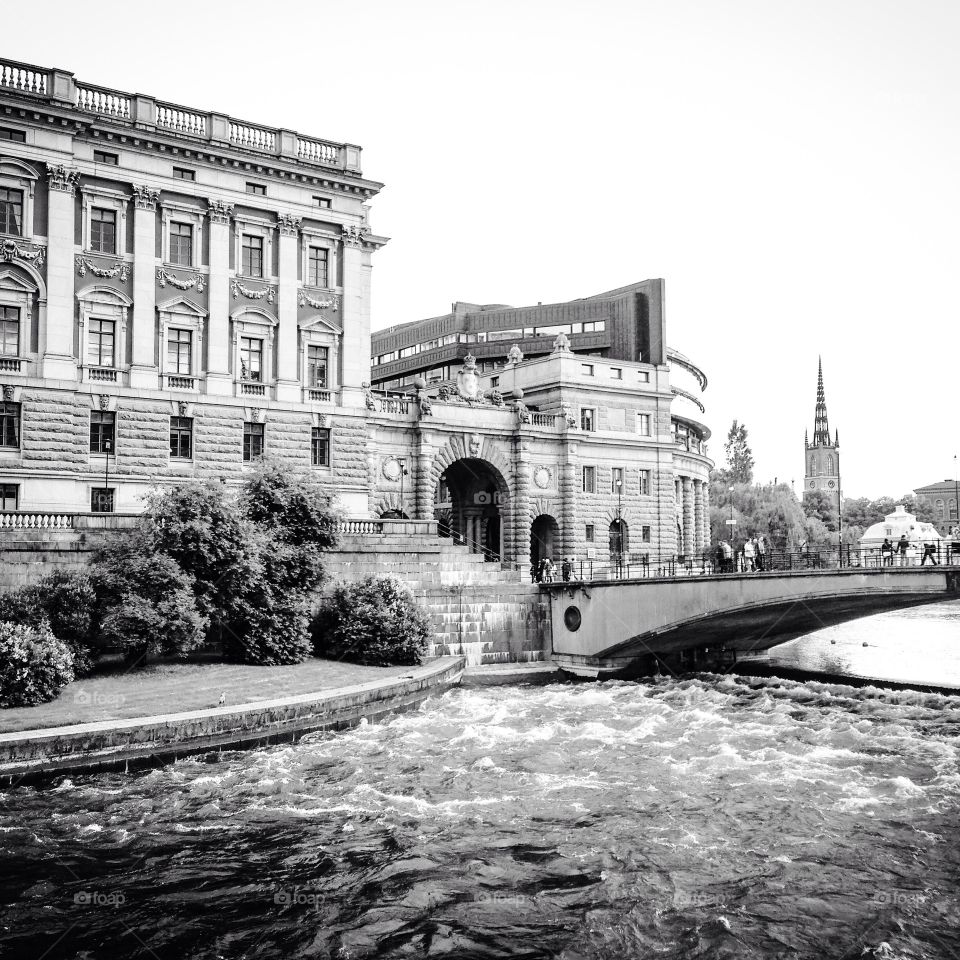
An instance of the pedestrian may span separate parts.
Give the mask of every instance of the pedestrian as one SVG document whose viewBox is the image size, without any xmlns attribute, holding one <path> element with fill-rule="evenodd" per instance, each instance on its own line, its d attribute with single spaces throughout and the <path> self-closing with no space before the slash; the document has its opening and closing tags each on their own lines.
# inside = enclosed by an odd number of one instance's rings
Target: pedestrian
<svg viewBox="0 0 960 960">
<path fill-rule="evenodd" d="M 933 565 L 940 565 L 936 555 L 937 547 L 934 542 L 926 542 L 924 545 L 924 551 L 920 566 L 924 566 L 928 558 L 932 561 Z"/>
<path fill-rule="evenodd" d="M 733 547 L 729 542 L 724 540 L 721 543 L 723 550 L 723 556 L 724 560 L 723 567 L 723 572 L 734 572 L 734 558 Z"/>
<path fill-rule="evenodd" d="M 716 570 L 719 574 L 725 572 L 725 557 L 723 541 L 718 541 L 716 549 Z"/>
<path fill-rule="evenodd" d="M 562 580 L 565 582 L 570 582 L 572 570 L 572 565 L 569 557 L 564 557 L 561 567 Z"/>
<path fill-rule="evenodd" d="M 538 564 L 536 579 L 538 583 L 542 583 L 546 581 L 547 567 L 547 559 L 542 557 Z"/>
<path fill-rule="evenodd" d="M 764 535 L 760 535 L 756 541 L 756 559 L 757 569 L 762 572 L 766 569 L 766 547 Z"/>
<path fill-rule="evenodd" d="M 880 549 L 883 566 L 891 566 L 893 562 L 893 546 L 889 538 L 885 538 Z"/>
<path fill-rule="evenodd" d="M 552 558 L 546 558 L 545 575 L 546 582 L 551 583 L 554 581 L 556 569 Z"/>
<path fill-rule="evenodd" d="M 755 542 L 752 538 L 746 540 L 744 544 L 744 568 L 745 572 L 753 572 L 755 569 L 755 563 L 756 551 Z"/>
<path fill-rule="evenodd" d="M 897 546 L 897 551 L 899 555 L 899 566 L 903 567 L 907 565 L 907 553 L 909 545 L 909 541 L 906 534 L 902 534 Z"/>
</svg>

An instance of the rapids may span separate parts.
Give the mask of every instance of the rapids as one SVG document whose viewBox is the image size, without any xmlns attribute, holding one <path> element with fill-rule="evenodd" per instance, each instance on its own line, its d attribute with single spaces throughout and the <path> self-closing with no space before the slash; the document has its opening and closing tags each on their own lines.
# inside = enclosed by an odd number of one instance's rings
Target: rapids
<svg viewBox="0 0 960 960">
<path fill-rule="evenodd" d="M 47 788 L 15 787 L 0 796 L 0 956 L 146 958 L 448 957 L 453 958 L 888 958 L 939 960 L 960 957 L 960 739 L 960 697 L 813 682 L 703 675 L 691 678 L 450 691 L 388 722 L 309 737 L 297 744 L 182 761 L 150 772 L 77 777 Z"/>
</svg>

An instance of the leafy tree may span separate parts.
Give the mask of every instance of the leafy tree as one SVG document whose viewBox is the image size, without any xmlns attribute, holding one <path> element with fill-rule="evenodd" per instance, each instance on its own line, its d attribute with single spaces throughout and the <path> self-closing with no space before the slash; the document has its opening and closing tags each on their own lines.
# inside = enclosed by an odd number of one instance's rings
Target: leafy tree
<svg viewBox="0 0 960 960">
<path fill-rule="evenodd" d="M 729 479 L 735 484 L 748 484 L 752 482 L 754 461 L 748 442 L 748 433 L 746 427 L 734 420 L 727 436 L 727 440 L 724 445 Z"/>
<path fill-rule="evenodd" d="M 803 512 L 808 517 L 814 517 L 821 521 L 828 531 L 835 532 L 838 526 L 838 513 L 835 499 L 829 494 L 821 490 L 813 490 L 804 493 L 802 501 Z"/>
<path fill-rule="evenodd" d="M 314 648 L 318 656 L 372 665 L 418 665 L 426 652 L 429 634 L 427 617 L 409 590 L 399 581 L 391 577 L 369 576 L 355 583 L 338 586 L 331 595 L 323 600 L 311 625 Z"/>
</svg>

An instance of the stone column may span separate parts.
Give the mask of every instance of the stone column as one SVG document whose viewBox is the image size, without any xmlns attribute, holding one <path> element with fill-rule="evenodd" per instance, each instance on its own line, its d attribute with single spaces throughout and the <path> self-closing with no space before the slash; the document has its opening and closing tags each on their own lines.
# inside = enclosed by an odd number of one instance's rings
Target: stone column
<svg viewBox="0 0 960 960">
<path fill-rule="evenodd" d="M 279 230 L 277 311 L 279 323 L 279 331 L 277 341 L 277 375 L 276 396 L 277 400 L 289 402 L 300 402 L 303 397 L 298 366 L 298 297 L 297 263 L 299 252 L 298 239 L 301 219 L 288 214 L 281 214 L 278 219 Z"/>
<path fill-rule="evenodd" d="M 433 458 L 433 451 L 426 436 L 421 431 L 417 438 L 417 445 L 415 459 L 415 519 L 422 520 L 429 520 L 434 518 L 434 495 L 432 470 Z"/>
<path fill-rule="evenodd" d="M 345 406 L 362 406 L 366 403 L 362 385 L 370 379 L 370 360 L 371 344 L 368 289 L 368 271 L 364 269 L 364 254 L 362 248 L 362 236 L 358 231 L 345 229 L 343 235 L 342 270 L 343 299 L 342 310 L 343 335 L 341 357 L 341 403 Z"/>
<path fill-rule="evenodd" d="M 681 478 L 683 511 L 682 517 L 683 541 L 683 552 L 689 558 L 694 550 L 694 503 L 692 485 L 692 478 L 685 476 Z"/>
<path fill-rule="evenodd" d="M 703 481 L 702 487 L 703 499 L 703 541 L 705 549 L 709 549 L 712 545 L 710 511 L 710 504 L 709 481 Z"/>
<path fill-rule="evenodd" d="M 529 462 L 529 442 L 519 436 L 519 424 L 513 441 L 514 462 L 514 490 L 511 504 L 514 530 L 512 556 L 506 558 L 522 565 L 529 563 L 531 541 L 529 485 L 530 481 Z"/>
<path fill-rule="evenodd" d="M 230 223 L 233 205 L 220 200 L 209 199 L 209 264 L 210 276 L 208 300 L 209 310 L 207 343 L 208 349 L 206 382 L 207 394 L 232 395 L 234 391 L 230 369 L 230 279 L 229 275 L 230 233 Z"/>
<path fill-rule="evenodd" d="M 697 555 L 701 556 L 705 546 L 704 539 L 703 509 L 704 505 L 703 496 L 703 490 L 704 484 L 702 480 L 693 480 L 694 504 L 694 549 Z"/>
<path fill-rule="evenodd" d="M 134 185 L 134 241 L 132 339 L 132 364 L 130 370 L 130 386 L 151 389 L 158 388 L 158 368 L 155 348 L 156 336 L 156 209 L 159 192 L 144 185 Z M 165 349 L 165 344 L 160 344 L 160 350 Z"/>
<path fill-rule="evenodd" d="M 564 556 L 575 556 L 581 532 L 577 527 L 577 465 L 575 461 L 575 450 L 567 443 L 564 450 L 558 486 L 560 501 L 560 517 L 562 552 Z"/>
<path fill-rule="evenodd" d="M 79 173 L 75 170 L 59 165 L 47 164 L 48 184 L 47 313 L 45 329 L 41 330 L 42 376 L 46 379 L 77 380 L 77 362 L 74 343 L 75 327 L 74 280 L 75 216 L 74 195 Z M 85 345 L 79 344 L 79 356 L 83 358 Z"/>
</svg>

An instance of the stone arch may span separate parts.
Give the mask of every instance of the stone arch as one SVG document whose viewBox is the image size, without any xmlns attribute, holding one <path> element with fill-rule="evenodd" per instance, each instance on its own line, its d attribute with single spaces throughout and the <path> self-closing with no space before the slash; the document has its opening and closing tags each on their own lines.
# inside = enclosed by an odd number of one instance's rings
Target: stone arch
<svg viewBox="0 0 960 960">
<path fill-rule="evenodd" d="M 375 502 L 373 512 L 375 517 L 381 518 L 386 514 L 406 514 L 398 492 L 390 492 L 383 495 Z"/>
</svg>

